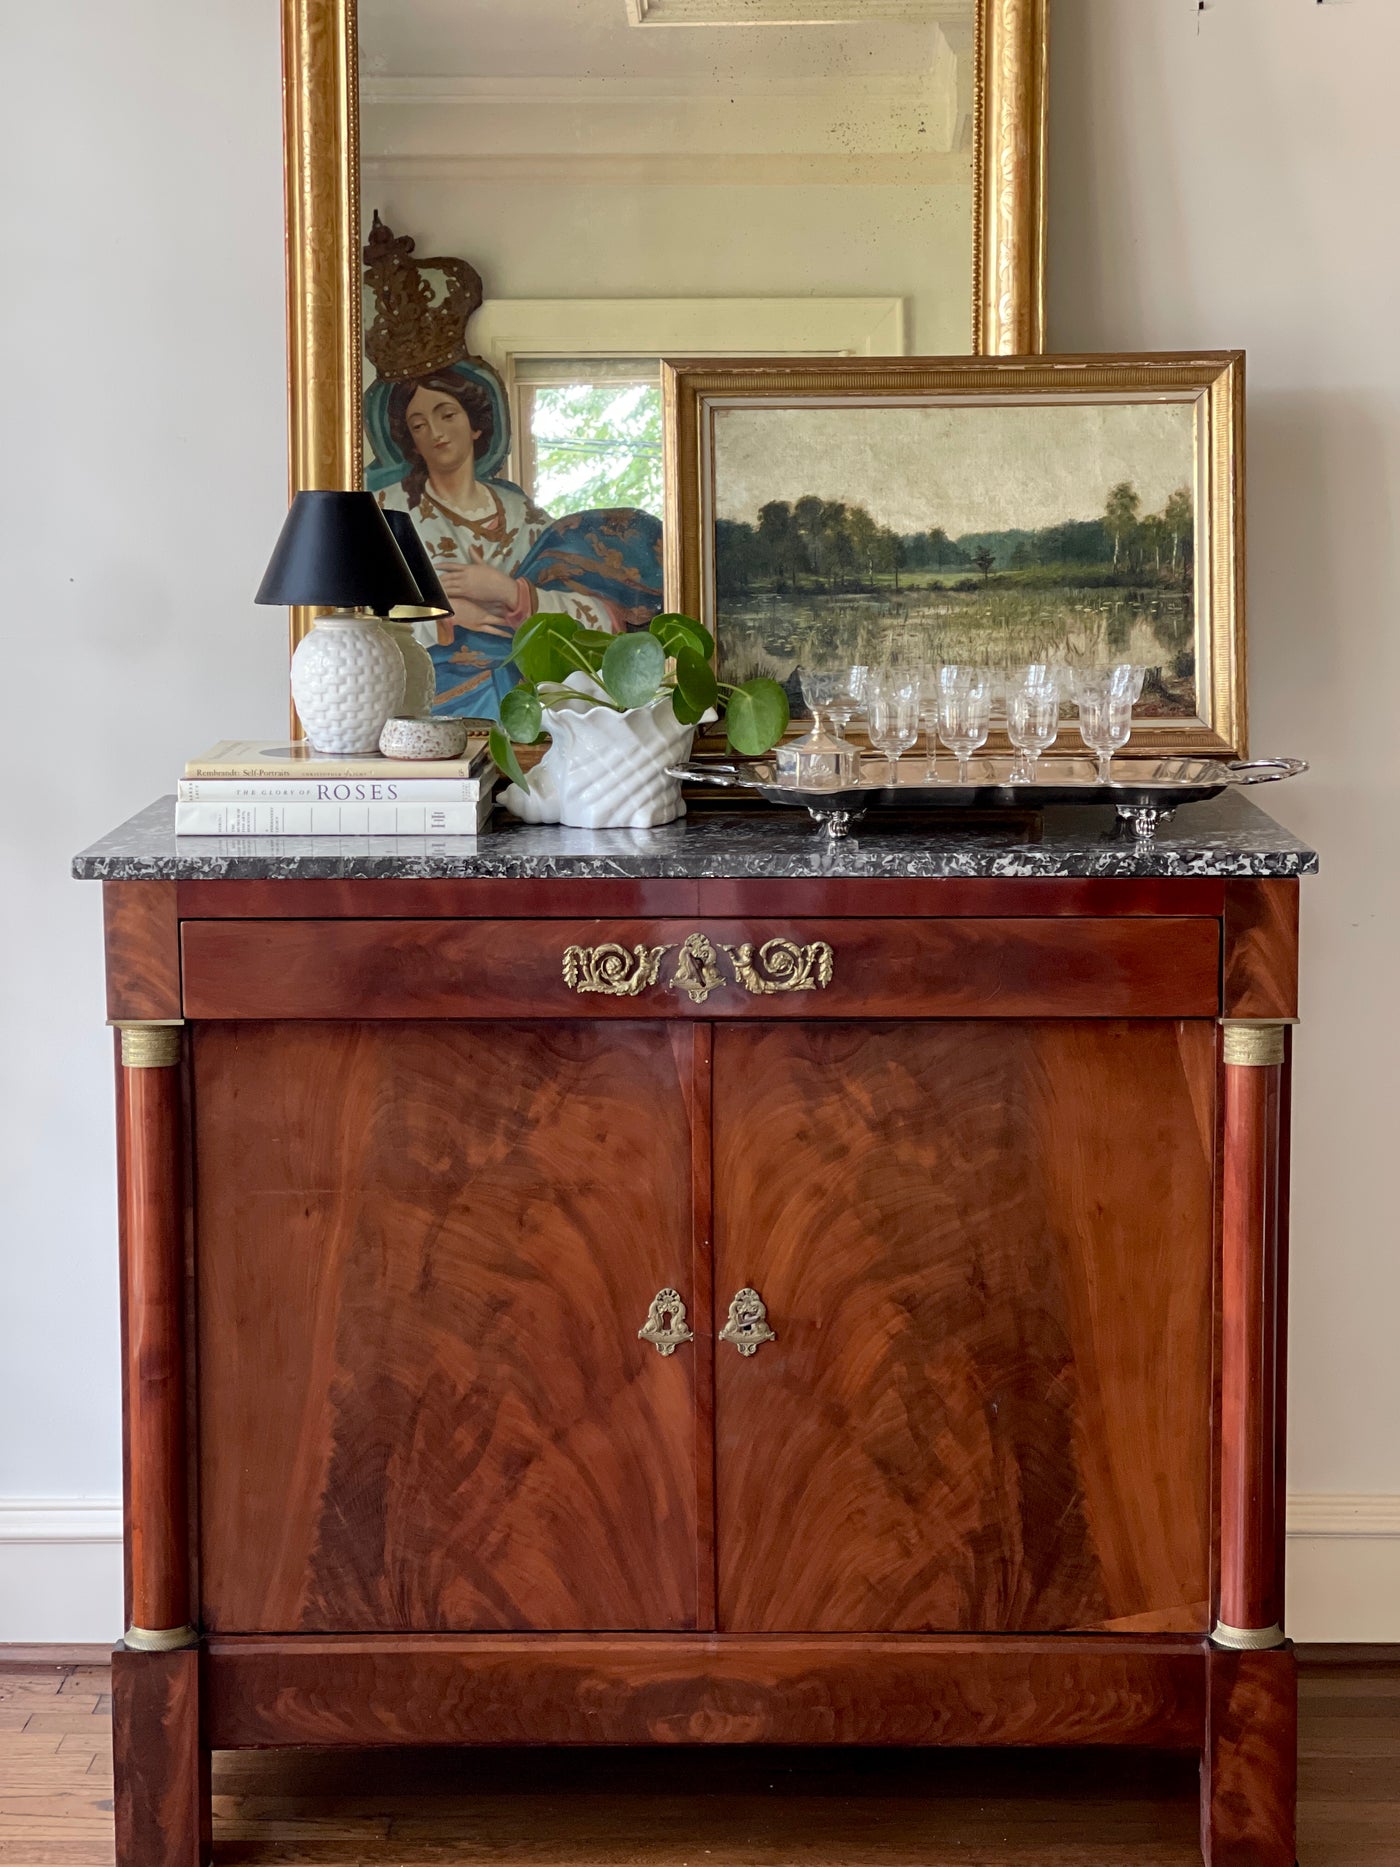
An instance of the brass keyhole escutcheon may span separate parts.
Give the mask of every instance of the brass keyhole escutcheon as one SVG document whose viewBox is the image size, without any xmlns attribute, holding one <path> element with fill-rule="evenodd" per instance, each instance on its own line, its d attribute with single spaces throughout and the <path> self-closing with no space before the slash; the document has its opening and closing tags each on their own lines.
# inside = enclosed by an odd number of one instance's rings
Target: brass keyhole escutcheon
<svg viewBox="0 0 1400 1867">
<path fill-rule="evenodd" d="M 719 1333 L 719 1339 L 731 1343 L 743 1357 L 752 1357 L 761 1345 L 777 1339 L 776 1333 L 768 1323 L 766 1306 L 757 1291 L 751 1287 L 745 1287 L 736 1293 L 730 1304 L 726 1323 Z"/>
<path fill-rule="evenodd" d="M 677 1347 L 693 1340 L 693 1331 L 688 1327 L 686 1305 L 675 1288 L 667 1287 L 658 1292 L 651 1302 L 645 1322 L 638 1332 L 639 1339 L 650 1342 L 663 1357 L 672 1355 Z"/>
</svg>

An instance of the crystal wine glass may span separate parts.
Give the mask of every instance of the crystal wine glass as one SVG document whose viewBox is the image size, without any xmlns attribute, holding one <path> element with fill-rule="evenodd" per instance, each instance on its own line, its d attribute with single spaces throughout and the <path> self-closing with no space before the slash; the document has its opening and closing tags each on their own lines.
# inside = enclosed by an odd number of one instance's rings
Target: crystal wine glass
<svg viewBox="0 0 1400 1867">
<path fill-rule="evenodd" d="M 937 780 L 937 751 L 938 663 L 920 663 L 921 694 L 920 711 L 920 727 L 924 740 L 925 764 L 925 781 L 931 783 Z"/>
<path fill-rule="evenodd" d="M 864 663 L 841 666 L 833 672 L 835 695 L 830 704 L 831 717 L 842 731 L 863 709 L 869 669 Z"/>
<path fill-rule="evenodd" d="M 838 674 L 803 668 L 799 675 L 800 690 L 813 719 L 812 729 L 802 737 L 781 742 L 774 757 L 779 780 L 804 788 L 842 788 L 857 782 L 858 756 L 855 747 L 843 737 L 840 728 L 843 717 L 849 717 L 850 698 L 843 685 L 845 670 Z"/>
<path fill-rule="evenodd" d="M 1076 702 L 1086 695 L 1091 697 L 1104 691 L 1127 697 L 1134 704 L 1141 697 L 1148 669 L 1136 664 L 1121 663 L 1069 669 L 1065 673 L 1065 679 Z"/>
<path fill-rule="evenodd" d="M 839 738 L 860 707 L 868 670 L 862 666 L 821 667 L 803 666 L 799 671 L 799 686 L 805 703 L 819 724 L 825 722 Z"/>
<path fill-rule="evenodd" d="M 1103 785 L 1111 782 L 1112 755 L 1128 742 L 1131 730 L 1132 703 L 1131 690 L 1115 692 L 1109 683 L 1096 688 L 1087 686 L 1081 688 L 1078 699 L 1079 729 L 1086 747 L 1095 753 L 1098 762 L 1097 779 Z"/>
<path fill-rule="evenodd" d="M 993 696 L 993 682 L 988 669 L 946 663 L 939 671 L 937 720 L 938 738 L 957 760 L 959 783 L 968 783 L 968 764 L 972 755 L 986 740 L 989 731 Z"/>
<path fill-rule="evenodd" d="M 907 668 L 870 669 L 865 684 L 865 710 L 870 741 L 885 757 L 889 765 L 889 781 L 892 786 L 898 784 L 898 758 L 917 741 L 922 694 L 918 670 Z"/>
<path fill-rule="evenodd" d="M 1060 698 L 1057 671 L 1047 664 L 1030 664 L 1009 677 L 1006 690 L 1007 734 L 1018 752 L 1017 773 L 1030 783 L 1035 781 L 1037 759 L 1053 744 L 1057 736 Z"/>
</svg>

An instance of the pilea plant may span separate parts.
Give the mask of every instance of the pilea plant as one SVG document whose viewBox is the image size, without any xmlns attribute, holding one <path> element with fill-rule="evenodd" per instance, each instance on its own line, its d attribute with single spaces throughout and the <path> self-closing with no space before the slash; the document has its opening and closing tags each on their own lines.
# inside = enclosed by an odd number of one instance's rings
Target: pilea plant
<svg viewBox="0 0 1400 1867">
<path fill-rule="evenodd" d="M 500 770 L 522 788 L 529 789 L 513 746 L 535 744 L 548 733 L 548 711 L 566 703 L 628 712 L 668 696 L 678 722 L 695 725 L 711 708 L 723 716 L 729 748 L 742 756 L 758 756 L 778 743 L 789 722 L 789 704 L 783 687 L 775 681 L 761 677 L 736 685 L 719 681 L 711 663 L 715 641 L 702 624 L 684 615 L 667 613 L 654 616 L 647 630 L 616 635 L 587 628 L 570 616 L 546 612 L 529 618 L 516 630 L 509 659 L 519 671 L 522 680 L 501 699 L 500 725 L 490 733 L 490 754 Z M 593 685 L 586 692 L 564 683 L 576 672 L 589 676 Z"/>
</svg>

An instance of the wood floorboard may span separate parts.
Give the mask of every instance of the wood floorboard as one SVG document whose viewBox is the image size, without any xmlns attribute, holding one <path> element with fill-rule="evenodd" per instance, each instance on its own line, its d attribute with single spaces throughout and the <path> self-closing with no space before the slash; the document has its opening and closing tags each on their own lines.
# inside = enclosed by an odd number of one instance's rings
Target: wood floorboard
<svg viewBox="0 0 1400 1867">
<path fill-rule="evenodd" d="M 1146 1754 L 733 1751 L 517 1752 L 221 1753 L 215 1760 L 215 1859 L 219 1867 L 486 1867 L 1000 1867 L 1198 1867 L 1195 1767 L 1190 1758 Z M 55 1660 L 29 1648 L 17 1660 L 0 1651 L 0 1867 L 113 1867 L 108 1672 L 84 1649 Z M 1306 1653 L 1301 1676 L 1301 1867 L 1400 1867 L 1400 1651 L 1358 1649 Z"/>
</svg>

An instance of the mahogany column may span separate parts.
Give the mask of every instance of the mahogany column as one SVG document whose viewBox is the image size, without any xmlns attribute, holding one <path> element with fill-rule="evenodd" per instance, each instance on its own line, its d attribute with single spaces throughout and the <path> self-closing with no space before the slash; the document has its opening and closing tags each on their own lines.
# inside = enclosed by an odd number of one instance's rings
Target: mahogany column
<svg viewBox="0 0 1400 1867">
<path fill-rule="evenodd" d="M 1281 1522 L 1277 1491 L 1278 1375 L 1282 1347 L 1278 1339 L 1283 1070 L 1286 1026 L 1280 1022 L 1228 1021 L 1223 1028 L 1223 1104 L 1224 1136 L 1221 1254 L 1222 1365 L 1221 1424 L 1220 1602 L 1214 1644 L 1236 1650 L 1266 1649 L 1282 1644 L 1278 1551 Z"/>
<path fill-rule="evenodd" d="M 1282 1633 L 1282 1408 L 1283 1327 L 1282 1258 L 1286 1204 L 1284 1102 L 1287 1021 L 1226 1020 L 1222 1040 L 1221 1344 L 1219 1608 L 1211 1642 L 1202 1800 L 1203 1852 L 1210 1867 L 1293 1867 L 1296 1787 L 1296 1681 L 1293 1654 Z"/>
<path fill-rule="evenodd" d="M 122 1217 L 125 1261 L 127 1453 L 128 1464 L 131 1608 L 125 1642 L 132 1650 L 165 1651 L 190 1643 L 185 1416 L 183 1219 L 180 1162 L 180 1028 L 176 1025 L 122 1023 L 121 1038 Z"/>
<path fill-rule="evenodd" d="M 116 1842 L 118 1867 L 200 1867 L 208 1858 L 208 1758 L 200 1743 L 196 1636 L 190 1624 L 189 1540 L 186 1451 L 185 1295 L 181 1141 L 180 1025 L 176 1022 L 120 1022 L 119 1110 L 121 1227 L 123 1252 L 125 1435 L 129 1607 L 127 1631 L 113 1661 Z"/>
</svg>

